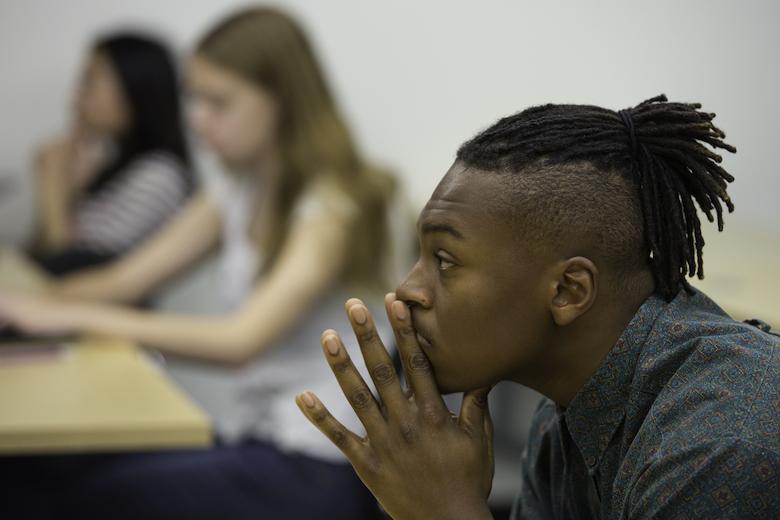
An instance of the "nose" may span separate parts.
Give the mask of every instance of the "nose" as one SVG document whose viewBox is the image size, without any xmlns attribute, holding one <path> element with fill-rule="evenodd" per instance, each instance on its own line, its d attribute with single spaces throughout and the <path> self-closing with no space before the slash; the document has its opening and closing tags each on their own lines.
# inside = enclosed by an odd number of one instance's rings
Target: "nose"
<svg viewBox="0 0 780 520">
<path fill-rule="evenodd" d="M 396 297 L 404 302 L 411 307 L 417 306 L 427 309 L 431 308 L 433 300 L 429 289 L 426 283 L 422 271 L 421 263 L 419 260 L 407 276 L 396 289 Z"/>
</svg>

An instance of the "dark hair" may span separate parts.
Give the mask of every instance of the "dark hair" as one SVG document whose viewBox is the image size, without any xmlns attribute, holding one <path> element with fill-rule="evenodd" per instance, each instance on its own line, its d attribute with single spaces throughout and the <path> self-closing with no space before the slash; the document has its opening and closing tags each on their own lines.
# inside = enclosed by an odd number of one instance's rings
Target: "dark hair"
<svg viewBox="0 0 780 520">
<path fill-rule="evenodd" d="M 118 152 L 115 159 L 95 180 L 88 189 L 93 192 L 98 190 L 140 154 L 157 151 L 167 152 L 175 156 L 183 166 L 181 170 L 191 189 L 194 183 L 188 147 L 184 133 L 179 94 L 179 85 L 174 61 L 165 45 L 150 37 L 137 34 L 125 33 L 112 35 L 98 40 L 93 47 L 94 52 L 104 53 L 111 63 L 118 77 L 131 115 L 130 126 L 119 139 Z"/>
<path fill-rule="evenodd" d="M 622 239 L 636 250 L 624 258 L 638 259 L 653 272 L 657 293 L 669 301 L 682 289 L 691 292 L 686 275 L 703 277 L 702 251 L 704 242 L 694 200 L 712 223 L 714 210 L 720 231 L 723 227 L 723 204 L 731 212 L 734 206 L 726 191 L 727 184 L 735 179 L 718 164 L 723 158 L 703 145 L 735 152 L 736 148 L 723 142 L 725 134 L 712 123 L 715 114 L 700 111 L 701 104 L 668 102 L 666 96 L 661 95 L 619 112 L 589 105 L 548 105 L 533 107 L 501 120 L 461 146 L 457 156 L 461 162 L 486 171 L 520 173 L 539 176 L 540 170 L 552 176 L 541 189 L 547 198 L 537 204 L 555 220 L 556 213 L 565 212 L 555 200 L 555 190 L 566 190 L 550 184 L 563 182 L 573 187 L 571 193 L 578 197 L 584 192 L 599 190 L 613 174 L 629 182 L 629 195 L 616 201 L 608 199 L 608 193 L 594 195 L 565 220 L 564 226 L 580 226 L 591 238 L 609 236 L 612 226 L 631 238 Z M 639 224 L 628 227 L 622 220 Z M 615 252 L 621 248 L 612 240 Z"/>
</svg>

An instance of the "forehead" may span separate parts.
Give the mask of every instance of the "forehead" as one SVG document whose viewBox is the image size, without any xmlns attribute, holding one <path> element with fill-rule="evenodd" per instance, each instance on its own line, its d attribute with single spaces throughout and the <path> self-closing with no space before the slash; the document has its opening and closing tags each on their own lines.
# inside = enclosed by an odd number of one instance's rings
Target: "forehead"
<svg viewBox="0 0 780 520">
<path fill-rule="evenodd" d="M 430 225 L 445 224 L 454 228 L 468 240 L 489 235 L 501 235 L 510 232 L 511 225 L 508 218 L 502 218 L 502 212 L 496 210 L 506 204 L 506 197 L 501 195 L 506 189 L 498 175 L 474 169 L 456 161 L 444 176 L 420 214 L 418 226 L 422 232 Z"/>
<path fill-rule="evenodd" d="M 187 71 L 188 73 L 187 77 L 190 88 L 200 89 L 230 93 L 240 91 L 250 86 L 245 81 L 230 71 L 196 54 L 190 58 Z"/>
</svg>

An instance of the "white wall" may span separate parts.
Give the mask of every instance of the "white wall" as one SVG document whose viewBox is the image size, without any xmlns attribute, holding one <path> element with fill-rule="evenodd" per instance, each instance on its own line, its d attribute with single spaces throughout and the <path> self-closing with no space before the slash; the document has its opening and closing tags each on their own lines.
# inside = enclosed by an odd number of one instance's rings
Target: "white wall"
<svg viewBox="0 0 780 520">
<path fill-rule="evenodd" d="M 674 100 L 702 101 L 705 109 L 719 113 L 717 121 L 740 151 L 725 164 L 738 178 L 731 191 L 737 206 L 736 219 L 780 230 L 780 179 L 775 162 L 776 130 L 780 115 L 780 74 L 778 67 L 780 4 L 770 0 L 743 2 L 717 0 L 633 2 L 615 0 L 595 2 L 471 2 L 398 0 L 391 2 L 289 0 L 278 4 L 295 12 L 308 27 L 356 133 L 371 156 L 395 167 L 406 180 L 418 208 L 451 161 L 459 143 L 498 117 L 531 105 L 548 101 L 594 103 L 620 109 L 664 91 Z M 237 3 L 200 0 L 70 1 L 2 0 L 0 12 L 0 175 L 21 175 L 22 196 L 0 202 L 0 228 L 17 230 L 27 224 L 29 200 L 26 168 L 32 146 L 62 129 L 66 121 L 66 107 L 82 53 L 95 33 L 117 25 L 140 24 L 163 30 L 184 51 L 204 29 Z"/>
</svg>

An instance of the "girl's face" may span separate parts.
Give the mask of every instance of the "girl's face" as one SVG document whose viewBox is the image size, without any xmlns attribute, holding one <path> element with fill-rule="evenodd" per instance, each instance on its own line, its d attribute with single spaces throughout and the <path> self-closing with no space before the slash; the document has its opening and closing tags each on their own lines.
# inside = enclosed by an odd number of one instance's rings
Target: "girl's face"
<svg viewBox="0 0 780 520">
<path fill-rule="evenodd" d="M 92 53 L 87 62 L 76 94 L 75 105 L 77 115 L 80 125 L 93 132 L 115 135 L 121 134 L 129 124 L 129 110 L 120 80 L 109 58 L 103 53 L 98 51 Z"/>
<path fill-rule="evenodd" d="M 190 122 L 196 134 L 205 141 L 227 166 L 236 169 L 249 168 L 272 152 L 277 142 L 278 104 L 269 92 L 229 71 L 197 55 L 190 60 L 188 75 L 190 99 Z"/>
</svg>

